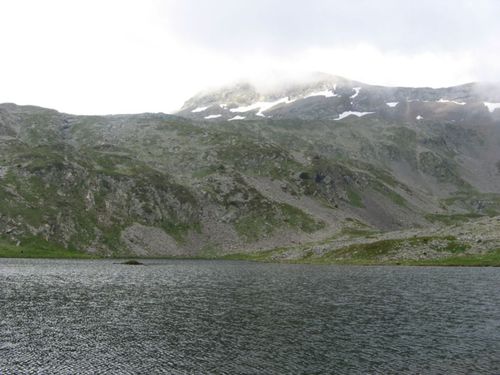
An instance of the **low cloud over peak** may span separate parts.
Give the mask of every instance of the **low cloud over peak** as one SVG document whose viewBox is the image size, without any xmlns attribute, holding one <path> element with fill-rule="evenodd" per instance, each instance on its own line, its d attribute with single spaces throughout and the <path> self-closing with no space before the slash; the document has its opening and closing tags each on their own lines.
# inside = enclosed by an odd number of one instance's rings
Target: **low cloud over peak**
<svg viewBox="0 0 500 375">
<path fill-rule="evenodd" d="M 143 0 L 76 1 L 48 0 L 42 4 L 34 0 L 7 1 L 0 3 L 0 12 L 5 18 L 0 27 L 5 52 L 9 51 L 0 62 L 1 79 L 0 102 L 32 103 L 76 113 L 104 113 L 158 111 L 168 112 L 180 107 L 184 100 L 204 88 L 215 87 L 241 80 L 250 80 L 264 88 L 283 81 L 303 79 L 312 71 L 321 71 L 373 84 L 400 86 L 448 86 L 473 81 L 500 81 L 500 40 L 500 25 L 495 17 L 500 13 L 500 2 L 491 0 L 429 1 L 365 0 L 349 1 L 314 0 L 310 1 L 242 0 L 173 1 Z"/>
</svg>

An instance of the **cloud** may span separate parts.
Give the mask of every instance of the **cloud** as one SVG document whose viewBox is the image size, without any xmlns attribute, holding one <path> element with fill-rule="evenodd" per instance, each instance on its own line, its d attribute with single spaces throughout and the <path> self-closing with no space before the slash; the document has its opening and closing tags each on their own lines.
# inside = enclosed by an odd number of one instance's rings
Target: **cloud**
<svg viewBox="0 0 500 375">
<path fill-rule="evenodd" d="M 382 0 L 335 1 L 219 0 L 204 1 L 142 0 L 73 1 L 53 0 L 3 0 L 0 4 L 0 40 L 3 52 L 0 62 L 0 102 L 8 101 L 46 106 L 73 113 L 86 114 L 174 111 L 190 96 L 201 89 L 213 87 L 248 78 L 262 85 L 301 76 L 312 71 L 321 71 L 375 84 L 445 86 L 476 80 L 500 80 L 499 44 L 500 25 L 494 17 L 500 13 L 500 2 L 483 0 L 469 1 L 422 1 Z"/>
<path fill-rule="evenodd" d="M 417 1 L 401 0 L 355 0 L 351 1 L 327 0 L 289 0 L 285 3 L 280 0 L 218 0 L 214 1 L 176 0 L 164 3 L 163 10 L 168 29 L 188 42 L 226 51 L 265 51 L 269 53 L 279 53 L 312 47 L 321 48 L 336 46 L 346 47 L 363 42 L 385 50 L 414 53 L 433 51 L 452 51 L 465 48 L 473 48 L 499 35 L 500 25 L 497 20 L 500 9 L 500 2 L 483 0 L 421 0 Z"/>
</svg>

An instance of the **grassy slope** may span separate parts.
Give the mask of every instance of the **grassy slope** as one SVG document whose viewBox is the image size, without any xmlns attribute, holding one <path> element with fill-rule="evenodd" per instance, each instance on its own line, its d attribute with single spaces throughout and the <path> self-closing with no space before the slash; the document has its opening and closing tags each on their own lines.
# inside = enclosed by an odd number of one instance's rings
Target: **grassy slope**
<svg viewBox="0 0 500 375">
<path fill-rule="evenodd" d="M 282 260 L 281 263 L 307 264 L 338 265 L 391 265 L 414 266 L 477 266 L 488 267 L 486 266 L 500 267 L 500 249 L 485 254 L 465 255 L 452 256 L 440 259 L 429 259 L 401 261 L 379 261 L 368 258 L 338 259 L 335 258 L 313 259 L 304 258 L 295 260 Z M 271 255 L 273 251 L 254 254 L 233 254 L 223 257 L 223 259 L 232 260 L 240 260 L 264 262 L 273 262 Z"/>
<path fill-rule="evenodd" d="M 420 138 L 428 151 L 422 154 L 421 167 L 431 176 L 438 175 L 447 182 L 462 188 L 461 195 L 444 201 L 443 205 L 474 205 L 478 199 L 485 205 L 484 211 L 493 215 L 500 202 L 497 196 L 488 197 L 466 188 L 456 174 L 457 168 L 442 150 L 440 139 L 448 135 L 437 128 L 421 134 L 405 127 L 377 121 L 359 122 L 354 127 L 340 124 L 299 122 L 247 122 L 244 128 L 239 124 L 212 124 L 208 127 L 173 118 L 149 115 L 123 117 L 78 117 L 67 135 L 83 150 L 80 154 L 65 144 L 61 135 L 62 117 L 54 111 L 41 110 L 25 115 L 18 137 L 24 141 L 5 148 L 2 163 L 10 168 L 3 181 L 9 185 L 0 195 L 2 213 L 37 227 L 47 221 L 47 216 L 56 217 L 58 212 L 70 209 L 78 231 L 69 245 L 75 247 L 88 244 L 97 221 L 84 210 L 84 197 L 87 191 L 81 183 L 75 183 L 64 189 L 66 172 L 71 171 L 76 177 L 82 168 L 99 182 L 115 181 L 118 187 L 122 181 L 135 182 L 136 189 L 131 192 L 150 212 L 153 200 L 140 193 L 153 182 L 161 186 L 167 185 L 168 179 L 156 180 L 152 166 L 161 165 L 174 176 L 197 174 L 200 179 L 207 174 L 232 179 L 224 174 L 224 168 L 248 175 L 266 176 L 285 181 L 301 194 L 319 198 L 335 197 L 335 201 L 360 209 L 364 208 L 363 191 L 373 190 L 381 193 L 397 206 L 406 207 L 406 200 L 391 189 L 398 184 L 386 167 L 387 162 L 406 162 L 416 168 L 416 150 Z M 251 242 L 270 233 L 276 228 L 285 226 L 311 233 L 323 226 L 292 206 L 271 204 L 257 193 L 255 201 L 234 225 L 241 237 Z M 0 256 L 71 258 L 89 257 L 82 253 L 46 243 L 23 243 L 19 246 L 0 242 Z M 347 247 L 345 253 L 357 251 L 357 256 L 336 257 L 332 253 L 322 257 L 304 257 L 293 262 L 329 264 L 333 263 L 378 264 L 382 262 L 377 256 L 391 248 L 392 243 L 379 243 L 362 249 Z M 411 263 L 442 264 L 495 264 L 495 253 L 479 256 L 452 254 L 447 259 L 415 261 Z M 129 211 L 126 206 L 122 212 L 125 224 L 101 228 L 109 248 L 119 248 L 119 230 L 128 223 Z M 430 221 L 448 225 L 474 218 L 474 212 L 460 215 L 429 214 L 425 217 Z M 190 228 L 180 221 L 157 223 L 180 242 Z M 285 250 L 274 250 L 264 253 L 235 255 L 231 258 L 276 261 L 274 255 Z M 106 195 L 103 188 L 95 190 L 96 209 L 103 208 Z M 186 202 L 183 188 L 170 184 L 173 195 Z M 290 150 L 294 150 L 310 163 L 301 164 L 294 159 Z M 243 184 L 237 184 L 233 195 L 237 196 L 249 189 Z M 220 207 L 225 208 L 234 203 L 234 197 L 230 196 Z M 316 176 L 331 180 L 330 184 L 314 181 Z M 296 176 L 303 173 L 311 177 L 298 182 Z M 11 190 L 24 199 L 12 199 Z M 11 181 L 12 170 L 20 171 Z M 63 189 L 64 199 L 56 193 Z M 89 180 L 85 174 L 80 181 Z M 472 141 L 466 136 L 467 145 Z M 356 154 L 361 160 L 353 159 Z"/>
<path fill-rule="evenodd" d="M 402 265 L 425 266 L 500 266 L 500 249 L 496 249 L 480 254 L 470 254 L 466 252 L 468 246 L 451 237 L 426 237 L 392 240 L 381 240 L 369 243 L 354 244 L 338 249 L 326 252 L 320 256 L 314 256 L 311 252 L 305 251 L 301 256 L 290 259 L 282 256 L 290 249 L 282 248 L 253 253 L 243 253 L 226 255 L 223 259 L 256 261 L 263 262 L 273 262 L 307 264 L 378 265 Z M 440 259 L 403 259 L 391 258 L 390 255 L 397 253 L 399 247 L 407 245 L 416 246 L 427 244 L 434 240 L 447 241 L 447 246 L 439 250 L 446 254 Z"/>
<path fill-rule="evenodd" d="M 273 262 L 307 264 L 321 264 L 326 265 L 330 264 L 345 265 L 399 265 L 422 266 L 500 266 L 500 248 L 484 254 L 477 254 L 473 255 L 465 254 L 452 255 L 443 259 L 404 260 L 396 261 L 392 260 L 382 261 L 376 259 L 377 256 L 391 248 L 392 244 L 386 244 L 384 240 L 373 244 L 358 246 L 350 246 L 339 250 L 340 253 L 357 252 L 355 256 L 348 258 L 339 258 L 327 253 L 324 257 L 314 258 L 306 256 L 300 259 L 288 260 L 278 260 L 274 257 L 285 251 L 285 248 L 264 251 L 255 253 L 241 253 L 228 255 L 215 259 L 228 260 L 241 260 L 263 262 Z M 97 257 L 71 249 L 65 249 L 46 242 L 38 241 L 34 243 L 30 243 L 18 246 L 5 242 L 0 242 L 0 258 L 32 258 L 77 259 L 91 259 Z M 206 259 L 198 257 L 192 259 Z"/>
<path fill-rule="evenodd" d="M 49 258 L 82 259 L 89 259 L 97 257 L 72 249 L 68 249 L 40 240 L 37 240 L 28 242 L 19 246 L 5 241 L 0 241 L 0 258 Z"/>
<path fill-rule="evenodd" d="M 433 266 L 489 266 L 500 267 L 500 249 L 495 250 L 485 254 L 475 255 L 453 256 L 444 259 L 436 260 L 423 260 L 416 262 L 407 262 L 404 264 L 410 265 Z"/>
</svg>

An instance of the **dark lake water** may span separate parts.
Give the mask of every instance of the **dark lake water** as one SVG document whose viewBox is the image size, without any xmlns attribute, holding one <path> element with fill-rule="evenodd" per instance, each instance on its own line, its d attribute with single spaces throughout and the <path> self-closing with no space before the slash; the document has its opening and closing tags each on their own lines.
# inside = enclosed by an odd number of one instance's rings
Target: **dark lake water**
<svg viewBox="0 0 500 375">
<path fill-rule="evenodd" d="M 28 260 L 0 259 L 0 374 L 346 374 L 500 374 L 500 268 L 436 268 L 281 265 L 215 261 L 146 261 L 147 266 L 126 266 L 106 261 Z"/>
</svg>

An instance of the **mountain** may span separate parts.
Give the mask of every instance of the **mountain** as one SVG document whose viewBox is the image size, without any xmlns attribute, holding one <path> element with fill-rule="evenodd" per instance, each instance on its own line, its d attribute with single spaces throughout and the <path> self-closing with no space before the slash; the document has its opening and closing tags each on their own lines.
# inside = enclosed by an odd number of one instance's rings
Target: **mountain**
<svg viewBox="0 0 500 375">
<path fill-rule="evenodd" d="M 376 235 L 385 240 L 386 233 L 437 233 L 444 238 L 443 230 L 475 220 L 479 223 L 495 220 L 500 210 L 500 85 L 474 83 L 448 88 L 401 88 L 374 86 L 334 76 L 318 75 L 306 82 L 285 84 L 278 88 L 260 91 L 247 82 L 195 95 L 175 115 L 151 114 L 100 116 L 76 116 L 34 106 L 0 105 L 0 245 L 21 251 L 35 247 L 64 249 L 108 256 L 217 256 L 290 246 L 301 246 L 336 241 L 346 245 L 356 238 Z M 481 239 L 480 247 L 468 242 L 467 251 L 484 251 L 497 243 L 495 238 Z M 456 232 L 445 241 L 457 242 Z"/>
<path fill-rule="evenodd" d="M 283 84 L 271 90 L 260 91 L 249 83 L 243 83 L 213 91 L 200 93 L 186 102 L 178 114 L 183 117 L 201 120 L 243 120 L 268 118 L 277 119 L 330 120 L 340 120 L 349 116 L 366 116 L 387 120 L 414 122 L 418 120 L 435 121 L 484 121 L 500 119 L 500 111 L 495 111 L 500 105 L 500 85 L 472 83 L 454 87 L 434 89 L 428 88 L 386 87 L 369 85 L 336 76 L 318 74 L 301 83 Z"/>
</svg>

